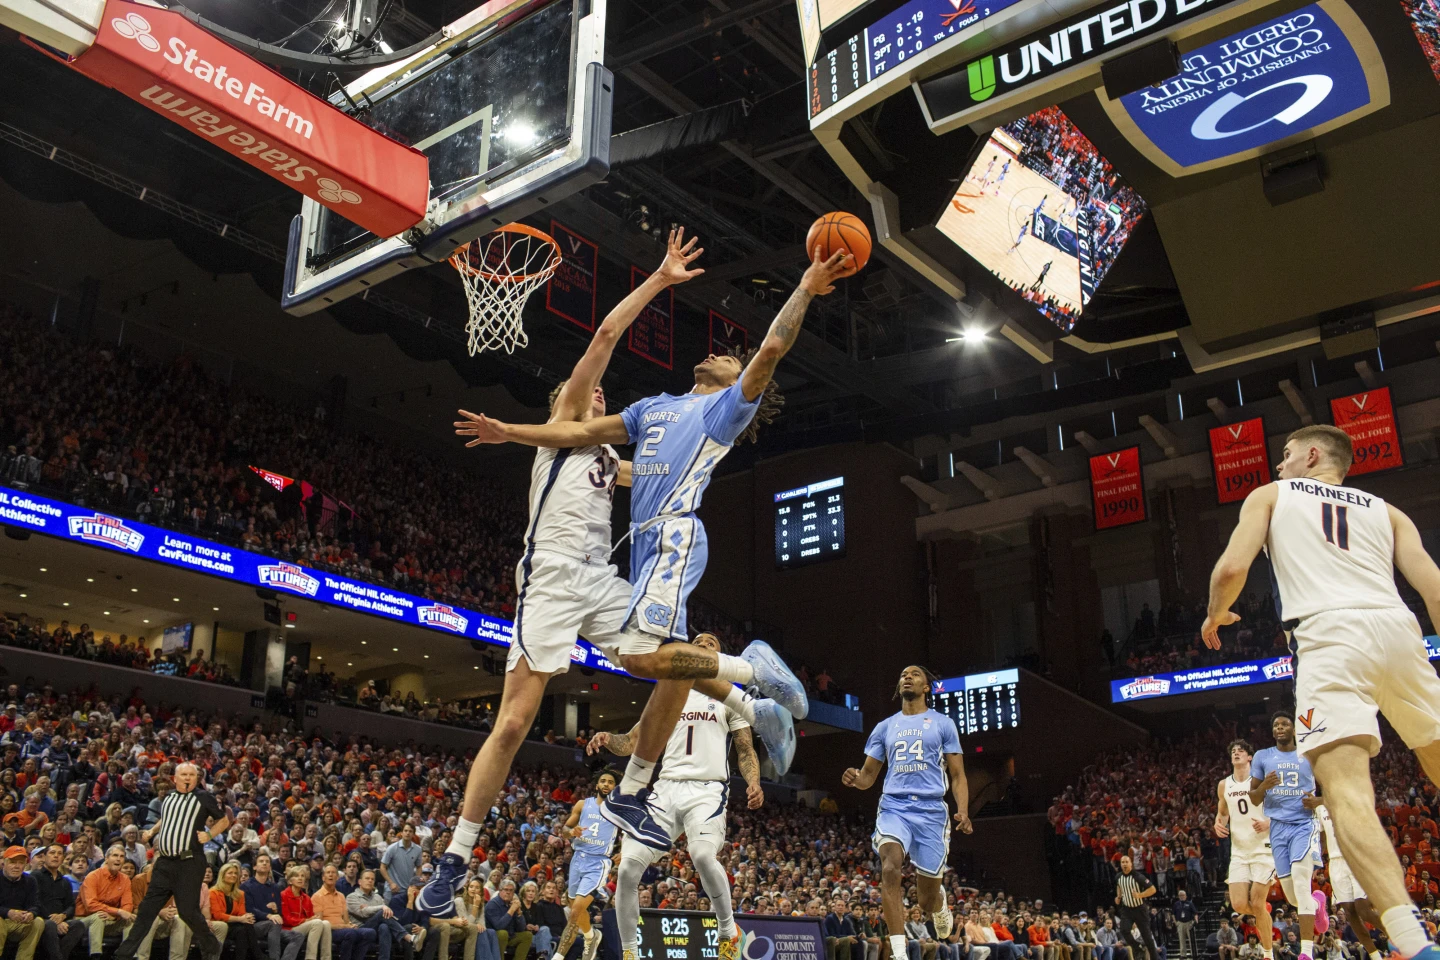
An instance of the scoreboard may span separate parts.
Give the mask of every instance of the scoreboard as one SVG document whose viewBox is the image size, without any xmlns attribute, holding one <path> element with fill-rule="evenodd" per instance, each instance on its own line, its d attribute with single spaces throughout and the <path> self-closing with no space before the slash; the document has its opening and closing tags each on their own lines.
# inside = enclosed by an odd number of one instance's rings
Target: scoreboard
<svg viewBox="0 0 1440 960">
<path fill-rule="evenodd" d="M 845 555 L 844 477 L 837 477 L 774 494 L 775 512 L 775 560 L 777 569 L 790 569 Z"/>
<path fill-rule="evenodd" d="M 646 908 L 640 911 L 637 960 L 717 960 L 719 939 L 717 922 L 713 914 L 704 912 L 659 910 Z M 741 956 L 782 960 L 826 960 L 824 933 L 821 918 L 766 916 L 741 913 L 737 910 L 735 919 L 742 936 Z M 614 910 L 606 910 L 602 918 L 604 941 L 620 943 Z"/>
<path fill-rule="evenodd" d="M 932 686 L 934 708 L 951 717 L 962 735 L 984 733 L 1018 728 L 1020 720 L 1018 696 L 1018 669 L 1004 670 L 936 681 Z"/>
</svg>

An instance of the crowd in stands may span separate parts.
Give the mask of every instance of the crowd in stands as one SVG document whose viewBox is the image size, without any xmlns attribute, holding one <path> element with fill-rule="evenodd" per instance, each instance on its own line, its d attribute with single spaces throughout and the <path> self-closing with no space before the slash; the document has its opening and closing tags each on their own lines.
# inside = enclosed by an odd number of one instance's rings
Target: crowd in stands
<svg viewBox="0 0 1440 960">
<path fill-rule="evenodd" d="M 1144 603 L 1127 638 L 1119 647 L 1108 629 L 1101 637 L 1102 649 L 1116 676 L 1125 677 L 1177 671 L 1288 654 L 1288 640 L 1279 623 L 1272 596 L 1247 593 L 1233 607 L 1242 619 L 1236 624 L 1221 628 L 1222 648 L 1215 652 L 1202 645 L 1199 630 L 1205 618 L 1204 602 L 1192 605 L 1164 604 L 1157 613 Z"/>
<path fill-rule="evenodd" d="M 1432 0 L 1402 0 L 1402 6 L 1410 19 L 1415 37 L 1419 43 L 1436 79 L 1440 82 L 1440 7 Z"/>
</svg>

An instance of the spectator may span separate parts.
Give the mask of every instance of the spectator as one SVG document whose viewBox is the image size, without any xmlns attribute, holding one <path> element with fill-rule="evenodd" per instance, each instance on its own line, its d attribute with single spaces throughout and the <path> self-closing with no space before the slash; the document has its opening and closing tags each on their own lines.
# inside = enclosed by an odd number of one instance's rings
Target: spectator
<svg viewBox="0 0 1440 960">
<path fill-rule="evenodd" d="M 255 915 L 247 910 L 244 893 L 240 886 L 240 864 L 230 860 L 219 868 L 215 883 L 210 892 L 211 920 L 227 923 L 228 929 L 227 939 L 235 942 L 235 960 L 263 960 L 258 943 L 255 926 L 256 920 Z"/>
<path fill-rule="evenodd" d="M 350 919 L 346 897 L 334 888 L 339 875 L 337 870 L 333 864 L 323 867 L 321 887 L 311 897 L 315 916 L 328 924 L 335 953 L 339 960 L 361 960 L 371 944 L 378 944 L 378 936 L 375 930 L 358 928 Z"/>
<path fill-rule="evenodd" d="M 1229 918 L 1222 918 L 1217 934 L 1218 954 L 1220 960 L 1236 960 L 1239 952 L 1238 937 L 1237 933 L 1231 925 Z"/>
<path fill-rule="evenodd" d="M 322 948 L 324 960 L 330 960 L 333 940 L 332 928 L 325 920 L 315 915 L 312 900 L 308 893 L 309 871 L 303 864 L 293 863 L 286 870 L 287 888 L 281 893 L 281 914 L 285 932 L 303 934 L 306 945 L 306 960 L 316 960 Z"/>
<path fill-rule="evenodd" d="M 30 857 L 23 848 L 13 846 L 5 849 L 3 867 L 0 867 L 0 951 L 8 940 L 18 943 L 16 960 L 32 960 L 37 947 L 40 943 L 45 930 L 45 922 L 40 913 L 39 889 L 35 880 L 25 872 Z"/>
<path fill-rule="evenodd" d="M 92 918 L 86 922 L 89 933 L 90 953 L 92 957 L 101 953 L 104 938 L 111 930 L 123 937 L 127 935 L 134 918 L 134 904 L 130 880 L 121 873 L 121 867 L 126 861 L 123 845 L 117 844 L 109 847 L 101 868 L 92 870 L 82 883 L 76 912 L 77 918 Z"/>
<path fill-rule="evenodd" d="M 526 927 L 522 911 L 522 905 L 516 894 L 516 887 L 513 880 L 505 879 L 498 886 L 498 895 L 488 902 L 485 909 L 485 921 L 488 928 L 496 933 L 501 960 L 505 960 L 506 953 L 513 950 L 513 960 L 526 960 L 532 945 L 533 935 Z"/>
<path fill-rule="evenodd" d="M 824 919 L 824 930 L 827 960 L 852 960 L 852 951 L 859 942 L 858 937 L 848 913 L 843 898 L 831 901 L 831 909 Z M 864 960 L 858 957 L 854 960 Z"/>
</svg>

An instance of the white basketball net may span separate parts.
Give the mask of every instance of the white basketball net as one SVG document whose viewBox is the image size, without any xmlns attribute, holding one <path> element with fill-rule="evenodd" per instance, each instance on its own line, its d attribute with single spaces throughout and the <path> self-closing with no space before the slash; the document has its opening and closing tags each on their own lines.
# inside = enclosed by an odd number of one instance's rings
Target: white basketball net
<svg viewBox="0 0 1440 960">
<path fill-rule="evenodd" d="M 529 296 L 551 277 L 561 262 L 560 248 L 549 235 L 527 225 L 517 223 L 504 226 L 459 248 L 450 258 L 450 263 L 457 269 L 466 291 L 470 318 L 467 324 L 468 350 L 471 357 L 484 350 L 502 349 L 508 353 L 528 345 L 528 338 L 523 328 L 522 313 Z"/>
</svg>

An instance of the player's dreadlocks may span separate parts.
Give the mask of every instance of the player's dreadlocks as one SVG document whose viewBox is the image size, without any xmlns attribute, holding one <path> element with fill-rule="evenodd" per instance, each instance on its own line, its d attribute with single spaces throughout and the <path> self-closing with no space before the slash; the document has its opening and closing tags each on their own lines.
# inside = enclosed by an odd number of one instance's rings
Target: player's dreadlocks
<svg viewBox="0 0 1440 960">
<path fill-rule="evenodd" d="M 760 425 L 773 423 L 785 403 L 785 399 L 776 382 L 772 378 L 766 385 L 762 394 L 756 414 L 746 428 L 736 439 L 736 444 L 748 442 L 757 442 Z M 759 351 L 759 347 L 752 347 L 742 353 L 731 351 L 730 355 L 737 357 L 741 363 L 742 377 L 744 369 Z"/>
<path fill-rule="evenodd" d="M 935 683 L 941 679 L 923 664 L 911 664 L 902 670 L 902 681 L 904 671 L 914 667 L 924 674 L 927 685 L 924 695 L 926 706 L 932 705 L 932 699 Z M 901 698 L 901 680 L 897 680 L 897 684 L 891 700 Z"/>
</svg>

